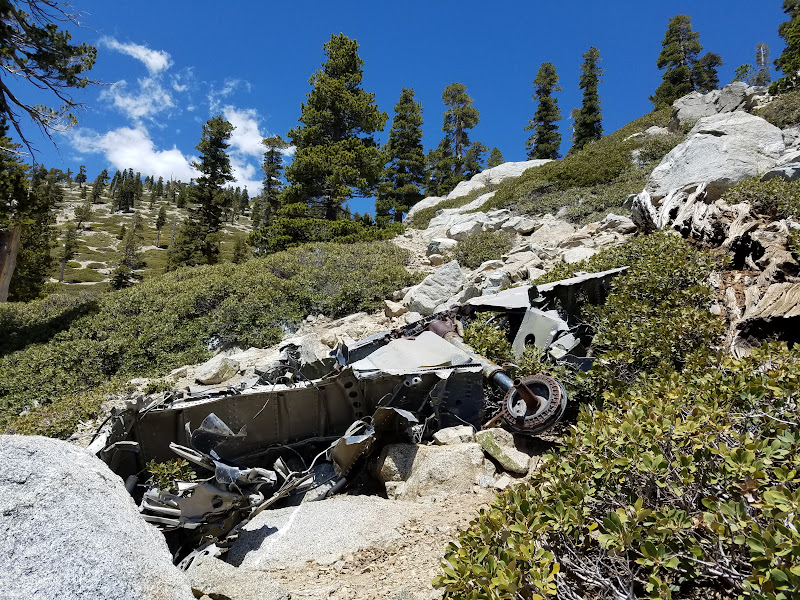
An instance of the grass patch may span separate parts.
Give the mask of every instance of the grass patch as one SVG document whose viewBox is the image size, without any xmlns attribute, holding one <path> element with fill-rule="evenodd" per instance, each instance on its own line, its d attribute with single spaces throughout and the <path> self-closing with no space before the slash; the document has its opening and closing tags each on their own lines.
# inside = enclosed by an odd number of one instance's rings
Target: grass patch
<svg viewBox="0 0 800 600">
<path fill-rule="evenodd" d="M 800 181 L 788 181 L 781 178 L 774 178 L 767 181 L 762 181 L 757 177 L 743 180 L 725 192 L 724 197 L 729 204 L 734 204 L 742 202 L 747 202 L 758 212 L 775 219 L 781 219 L 800 216 Z"/>
</svg>

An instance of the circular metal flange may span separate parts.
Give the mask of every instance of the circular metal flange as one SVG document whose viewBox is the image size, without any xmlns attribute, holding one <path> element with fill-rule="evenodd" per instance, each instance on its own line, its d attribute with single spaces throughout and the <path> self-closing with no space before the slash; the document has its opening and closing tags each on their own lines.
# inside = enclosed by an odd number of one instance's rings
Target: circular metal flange
<svg viewBox="0 0 800 600">
<path fill-rule="evenodd" d="M 528 397 L 532 394 L 537 397 L 538 403 L 534 404 L 526 400 L 514 386 L 510 388 L 504 398 L 501 413 L 503 420 L 509 428 L 517 432 L 527 434 L 535 434 L 545 431 L 557 423 L 561 418 L 566 408 L 567 400 L 567 393 L 563 386 L 555 379 L 543 373 L 522 378 L 519 382 L 518 386 L 525 386 L 530 393 L 523 394 Z"/>
</svg>

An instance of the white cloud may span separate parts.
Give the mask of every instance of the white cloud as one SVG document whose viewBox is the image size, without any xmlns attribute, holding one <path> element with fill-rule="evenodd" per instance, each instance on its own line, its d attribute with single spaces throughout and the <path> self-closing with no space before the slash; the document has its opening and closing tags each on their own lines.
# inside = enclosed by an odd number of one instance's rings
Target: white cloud
<svg viewBox="0 0 800 600">
<path fill-rule="evenodd" d="M 259 132 L 259 117 L 258 112 L 254 109 L 238 109 L 230 105 L 223 107 L 223 117 L 232 124 L 235 128 L 230 138 L 229 143 L 234 152 L 238 152 L 247 155 L 257 157 L 262 157 L 265 149 L 261 142 L 265 137 Z"/>
<path fill-rule="evenodd" d="M 143 45 L 132 43 L 122 43 L 111 37 L 103 37 L 99 42 L 107 47 L 132 57 L 141 61 L 152 75 L 159 73 L 170 67 L 172 63 L 169 53 L 163 51 L 153 50 Z"/>
<path fill-rule="evenodd" d="M 239 88 L 244 87 L 248 92 L 251 90 L 251 86 L 249 82 L 245 80 L 235 79 L 226 79 L 223 84 L 219 89 L 216 89 L 216 83 L 208 84 L 211 90 L 207 95 L 210 111 L 215 113 L 219 108 L 220 104 L 220 100 L 226 98 Z"/>
<path fill-rule="evenodd" d="M 120 170 L 131 168 L 145 175 L 161 176 L 187 182 L 198 175 L 197 171 L 191 166 L 191 162 L 197 160 L 194 156 L 184 156 L 176 147 L 166 150 L 158 150 L 145 127 L 139 125 L 133 128 L 123 127 L 101 134 L 91 131 L 71 130 L 69 135 L 72 144 L 79 153 L 103 154 L 113 167 Z"/>
<path fill-rule="evenodd" d="M 246 188 L 250 197 L 260 194 L 262 190 L 262 182 L 259 178 L 260 172 L 253 163 L 246 162 L 241 156 L 234 155 L 230 156 L 232 173 L 235 179 L 231 184 L 232 187 L 239 187 Z"/>
<path fill-rule="evenodd" d="M 138 120 L 145 118 L 150 118 L 167 109 L 175 106 L 172 97 L 156 78 L 145 78 L 138 80 L 138 90 L 134 92 L 129 92 L 127 83 L 124 79 L 117 82 L 108 88 L 101 91 L 100 98 L 109 101 L 131 119 Z"/>
</svg>

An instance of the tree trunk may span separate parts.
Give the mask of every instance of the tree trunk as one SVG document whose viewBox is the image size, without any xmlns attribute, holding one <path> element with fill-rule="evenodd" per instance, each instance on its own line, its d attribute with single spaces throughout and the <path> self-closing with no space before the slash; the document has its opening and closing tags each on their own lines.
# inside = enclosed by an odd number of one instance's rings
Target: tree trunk
<svg viewBox="0 0 800 600">
<path fill-rule="evenodd" d="M 16 224 L 10 228 L 0 230 L 0 302 L 7 302 L 11 279 L 15 269 L 20 245 L 22 225 Z"/>
<path fill-rule="evenodd" d="M 161 228 L 157 229 L 157 238 L 156 247 L 159 248 L 160 246 L 160 238 Z"/>
<path fill-rule="evenodd" d="M 59 283 L 63 283 L 66 260 L 67 259 L 62 259 L 60 271 Z"/>
</svg>

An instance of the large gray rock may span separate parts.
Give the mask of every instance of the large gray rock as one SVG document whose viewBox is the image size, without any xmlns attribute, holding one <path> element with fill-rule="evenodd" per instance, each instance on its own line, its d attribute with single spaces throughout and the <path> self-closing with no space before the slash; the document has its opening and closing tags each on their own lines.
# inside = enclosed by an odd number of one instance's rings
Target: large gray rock
<svg viewBox="0 0 800 600">
<path fill-rule="evenodd" d="M 85 451 L 62 441 L 35 436 L 4 436 L 0 439 L 0 597 L 34 599 L 117 599 L 190 600 L 194 597 L 183 573 L 175 567 L 162 534 L 140 517 L 138 509 L 119 478 L 101 461 Z"/>
<path fill-rule="evenodd" d="M 388 498 L 399 500 L 413 501 L 420 497 L 453 495 L 469 492 L 476 483 L 488 472 L 486 462 L 480 445 L 475 443 L 427 446 L 411 444 L 394 444 L 386 446 L 380 456 L 378 463 L 378 478 L 385 485 Z"/>
<path fill-rule="evenodd" d="M 756 98 L 762 94 L 762 91 L 743 82 L 735 82 L 720 89 L 711 91 L 707 93 L 693 92 L 675 101 L 669 127 L 672 131 L 678 131 L 683 123 L 692 123 L 701 118 L 718 114 L 749 110 L 755 105 Z"/>
<path fill-rule="evenodd" d="M 550 217 L 543 220 L 542 226 L 532 233 L 529 239 L 531 248 L 556 248 L 561 242 L 561 241 L 575 233 L 575 227 L 567 222 Z"/>
<path fill-rule="evenodd" d="M 435 272 L 427 277 L 419 284 L 410 290 L 402 302 L 412 311 L 426 316 L 434 313 L 435 308 L 460 292 L 467 282 L 458 262 L 454 260 L 442 266 Z"/>
<path fill-rule="evenodd" d="M 466 425 L 462 425 L 439 429 L 433 436 L 434 442 L 438 445 L 452 445 L 464 443 L 470 443 L 475 441 L 475 433 L 472 426 Z"/>
<path fill-rule="evenodd" d="M 289 600 L 291 596 L 287 589 L 278 584 L 262 571 L 237 567 L 213 557 L 204 557 L 195 561 L 187 571 L 193 592 L 199 597 L 206 596 L 213 598 L 221 598 L 235 600 Z"/>
<path fill-rule="evenodd" d="M 434 238 L 429 242 L 426 253 L 429 256 L 433 254 L 437 254 L 444 255 L 454 250 L 457 245 L 457 241 L 447 238 Z"/>
<path fill-rule="evenodd" d="M 762 174 L 776 165 L 785 148 L 782 134 L 779 128 L 758 117 L 741 111 L 701 118 L 690 132 L 686 140 L 671 151 L 653 171 L 645 187 L 652 199 L 659 200 L 674 190 L 693 190 L 702 183 L 707 183 L 707 193 L 710 200 L 718 199 L 725 189 L 745 178 Z"/>
<path fill-rule="evenodd" d="M 371 547 L 382 547 L 397 543 L 401 536 L 397 529 L 411 519 L 422 517 L 424 508 L 416 503 L 398 502 L 372 496 L 335 496 L 329 499 L 305 503 L 298 506 L 263 511 L 244 526 L 227 556 L 229 562 L 242 568 L 265 570 L 304 564 L 311 560 L 321 564 L 334 564 L 343 554 Z"/>
<path fill-rule="evenodd" d="M 477 219 L 472 221 L 468 221 L 456 224 L 451 227 L 448 232 L 448 237 L 458 241 L 462 241 L 477 234 L 482 232 L 484 229 L 484 221 Z"/>
<path fill-rule="evenodd" d="M 222 383 L 234 377 L 239 372 L 239 362 L 233 359 L 220 354 L 212 358 L 195 369 L 195 378 L 197 382 L 206 385 L 213 385 Z"/>
<path fill-rule="evenodd" d="M 581 246 L 579 247 L 571 248 L 565 251 L 562 256 L 562 261 L 567 264 L 575 264 L 592 257 L 599 252 L 597 249 Z"/>
</svg>

